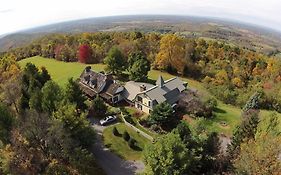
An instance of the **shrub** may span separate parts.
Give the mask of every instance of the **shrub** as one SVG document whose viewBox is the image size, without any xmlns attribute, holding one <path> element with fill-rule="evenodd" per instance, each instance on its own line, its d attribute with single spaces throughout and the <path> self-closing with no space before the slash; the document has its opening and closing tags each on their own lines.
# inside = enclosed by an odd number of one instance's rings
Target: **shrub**
<svg viewBox="0 0 281 175">
<path fill-rule="evenodd" d="M 136 124 L 132 118 L 130 114 L 129 115 L 125 115 L 124 118 L 127 122 L 135 126 Z"/>
<path fill-rule="evenodd" d="M 123 138 L 125 141 L 129 141 L 130 137 L 129 133 L 126 131 L 123 133 Z"/>
<path fill-rule="evenodd" d="M 119 133 L 116 127 L 114 127 L 112 131 L 115 136 L 118 136 L 119 134 Z"/>
<path fill-rule="evenodd" d="M 130 148 L 134 149 L 135 147 L 136 140 L 132 138 L 130 138 L 128 142 L 128 144 Z"/>
</svg>

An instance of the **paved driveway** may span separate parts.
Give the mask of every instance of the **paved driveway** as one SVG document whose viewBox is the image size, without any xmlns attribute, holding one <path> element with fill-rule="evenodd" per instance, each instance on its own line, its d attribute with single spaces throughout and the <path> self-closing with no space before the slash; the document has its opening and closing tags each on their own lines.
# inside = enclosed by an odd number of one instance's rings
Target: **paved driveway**
<svg viewBox="0 0 281 175">
<path fill-rule="evenodd" d="M 135 174 L 144 170 L 144 166 L 143 162 L 139 161 L 127 161 L 122 159 L 113 153 L 108 149 L 104 146 L 102 139 L 102 133 L 105 127 L 98 124 L 98 121 L 92 120 L 91 121 L 91 122 L 96 131 L 97 135 L 97 139 L 95 144 L 94 144 L 92 152 L 94 154 L 98 164 L 102 167 L 107 174 L 108 175 L 131 175 Z"/>
</svg>

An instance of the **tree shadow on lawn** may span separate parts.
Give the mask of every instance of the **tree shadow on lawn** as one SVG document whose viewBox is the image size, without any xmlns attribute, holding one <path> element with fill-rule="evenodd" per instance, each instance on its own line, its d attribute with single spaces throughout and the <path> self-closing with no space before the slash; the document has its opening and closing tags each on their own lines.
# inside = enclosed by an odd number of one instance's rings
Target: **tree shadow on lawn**
<svg viewBox="0 0 281 175">
<path fill-rule="evenodd" d="M 219 113 L 226 113 L 226 111 L 222 109 L 218 108 L 216 108 L 215 107 L 214 112 Z"/>
<path fill-rule="evenodd" d="M 137 145 L 132 146 L 134 147 L 129 147 L 135 151 L 137 151 L 141 152 L 143 149 Z"/>
</svg>

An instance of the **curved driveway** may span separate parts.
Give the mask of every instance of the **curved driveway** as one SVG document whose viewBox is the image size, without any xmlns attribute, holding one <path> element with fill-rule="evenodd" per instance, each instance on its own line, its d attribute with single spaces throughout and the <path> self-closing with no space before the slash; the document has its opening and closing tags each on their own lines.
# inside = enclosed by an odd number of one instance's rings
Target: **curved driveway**
<svg viewBox="0 0 281 175">
<path fill-rule="evenodd" d="M 102 134 L 103 130 L 105 127 L 99 125 L 97 121 L 91 121 L 92 125 L 95 129 L 97 134 L 96 142 L 93 147 L 92 151 L 98 164 L 103 168 L 107 175 L 131 175 L 135 174 L 144 170 L 144 166 L 143 162 L 139 161 L 127 161 L 122 159 L 115 154 L 110 151 L 109 149 L 104 146 L 102 139 Z"/>
</svg>

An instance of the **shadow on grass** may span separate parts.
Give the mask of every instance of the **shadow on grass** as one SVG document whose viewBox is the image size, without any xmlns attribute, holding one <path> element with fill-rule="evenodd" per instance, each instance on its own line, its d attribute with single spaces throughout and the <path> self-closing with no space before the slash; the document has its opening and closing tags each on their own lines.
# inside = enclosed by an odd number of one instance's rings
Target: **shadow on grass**
<svg viewBox="0 0 281 175">
<path fill-rule="evenodd" d="M 138 147 L 140 146 L 135 145 L 132 147 L 130 148 L 133 149 L 135 151 L 142 151 L 142 148 Z"/>
<path fill-rule="evenodd" d="M 156 81 L 149 78 L 148 78 L 146 82 L 151 84 L 155 84 L 156 82 Z"/>
<path fill-rule="evenodd" d="M 222 109 L 218 108 L 216 108 L 215 107 L 214 112 L 219 113 L 226 113 L 226 111 Z"/>
</svg>

